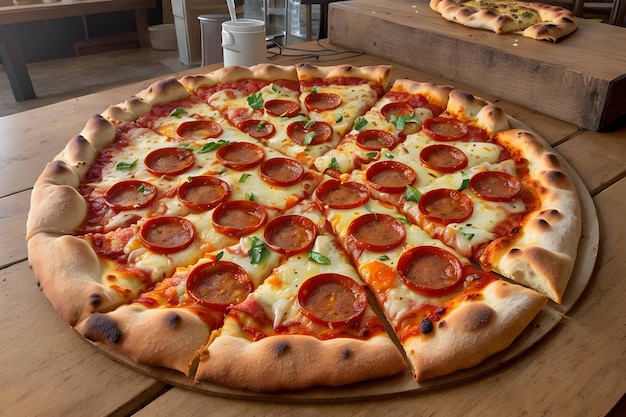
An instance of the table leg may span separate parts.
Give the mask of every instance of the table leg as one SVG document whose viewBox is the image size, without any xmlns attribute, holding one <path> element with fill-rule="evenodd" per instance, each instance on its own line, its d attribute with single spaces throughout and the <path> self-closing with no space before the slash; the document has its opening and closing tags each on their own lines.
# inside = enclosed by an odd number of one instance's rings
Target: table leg
<svg viewBox="0 0 626 417">
<path fill-rule="evenodd" d="M 8 25 L 0 28 L 0 55 L 4 69 L 10 82 L 11 88 L 16 101 L 22 101 L 36 97 L 23 54 L 18 38 L 16 28 L 12 25 Z"/>
<path fill-rule="evenodd" d="M 136 9 L 135 14 L 137 34 L 140 46 L 143 47 L 150 47 L 151 45 L 148 28 L 148 20 L 147 9 Z"/>
</svg>

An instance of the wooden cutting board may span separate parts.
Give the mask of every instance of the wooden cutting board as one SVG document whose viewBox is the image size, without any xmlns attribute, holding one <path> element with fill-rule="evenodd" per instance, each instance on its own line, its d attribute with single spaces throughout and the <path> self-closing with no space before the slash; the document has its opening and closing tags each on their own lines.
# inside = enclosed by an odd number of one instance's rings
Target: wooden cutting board
<svg viewBox="0 0 626 417">
<path fill-rule="evenodd" d="M 331 43 L 377 56 L 464 84 L 506 100 L 591 130 L 602 130 L 626 115 L 626 28 L 578 19 L 578 30 L 555 43 L 526 38 L 519 34 L 499 35 L 486 30 L 469 28 L 447 21 L 429 7 L 428 0 L 352 0 L 330 4 L 328 33 Z"/>
</svg>

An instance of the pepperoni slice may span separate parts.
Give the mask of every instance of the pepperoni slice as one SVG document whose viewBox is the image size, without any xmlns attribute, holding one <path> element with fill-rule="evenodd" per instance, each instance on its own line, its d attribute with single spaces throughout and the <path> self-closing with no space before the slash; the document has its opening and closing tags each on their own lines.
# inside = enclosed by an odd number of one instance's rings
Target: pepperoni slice
<svg viewBox="0 0 626 417">
<path fill-rule="evenodd" d="M 405 191 L 407 185 L 411 185 L 415 182 L 417 177 L 415 172 L 408 166 L 402 163 L 394 161 L 382 161 L 374 164 L 367 169 L 366 174 L 366 179 L 371 187 L 381 192 L 390 193 L 401 193 Z"/>
<path fill-rule="evenodd" d="M 305 98 L 304 103 L 308 111 L 323 111 L 330 110 L 334 109 L 338 107 L 342 104 L 342 98 L 338 94 L 330 93 L 311 93 Z"/>
<path fill-rule="evenodd" d="M 195 210 L 210 210 L 229 197 L 231 192 L 229 185 L 221 179 L 210 176 L 199 176 L 197 177 L 192 177 L 178 187 L 177 194 L 180 201 L 186 206 Z"/>
<path fill-rule="evenodd" d="M 392 148 L 396 141 L 395 137 L 390 133 L 386 131 L 382 130 L 375 130 L 366 130 L 359 133 L 356 138 L 356 143 L 362 148 L 367 150 L 378 151 L 384 148 Z"/>
<path fill-rule="evenodd" d="M 461 286 L 463 282 L 462 264 L 456 256 L 447 250 L 432 246 L 419 246 L 404 252 L 398 261 L 397 270 L 398 274 L 403 282 L 410 288 L 420 293 L 428 295 L 442 295 L 447 294 L 455 290 Z"/>
<path fill-rule="evenodd" d="M 325 273 L 311 277 L 302 284 L 298 292 L 297 303 L 300 310 L 306 317 L 315 322 L 331 327 L 352 324 L 361 318 L 367 307 L 367 295 L 362 286 L 347 276 L 334 273 Z"/>
<path fill-rule="evenodd" d="M 418 202 L 418 207 L 421 213 L 431 220 L 442 224 L 459 223 L 468 219 L 473 214 L 473 204 L 468 196 L 459 191 L 451 189 L 434 189 L 422 195 Z"/>
<path fill-rule="evenodd" d="M 273 124 L 260 120 L 250 119 L 239 123 L 237 126 L 237 128 L 252 137 L 256 139 L 261 139 L 268 138 L 274 135 L 275 131 Z"/>
<path fill-rule="evenodd" d="M 144 162 L 149 172 L 156 176 L 161 176 L 165 175 L 174 176 L 182 174 L 193 167 L 195 163 L 195 158 L 192 152 L 183 148 L 161 148 L 151 152 L 145 157 Z"/>
<path fill-rule="evenodd" d="M 194 121 L 188 121 L 181 124 L 177 129 L 177 133 L 179 137 L 189 140 L 199 140 L 219 137 L 223 132 L 222 126 L 217 122 L 210 120 L 196 120 Z"/>
<path fill-rule="evenodd" d="M 404 243 L 406 236 L 406 231 L 402 223 L 390 215 L 374 213 L 369 213 L 361 216 L 352 221 L 348 228 L 348 235 L 355 239 L 355 244 L 359 249 L 377 252 L 384 252 L 395 248 Z"/>
<path fill-rule="evenodd" d="M 516 198 L 522 190 L 522 183 L 514 176 L 505 172 L 497 171 L 484 171 L 476 174 L 470 179 L 470 187 L 475 194 L 484 200 L 500 202 L 510 201 Z"/>
<path fill-rule="evenodd" d="M 129 180 L 119 182 L 110 187 L 104 194 L 104 198 L 107 204 L 114 210 L 122 211 L 126 210 L 141 209 L 151 205 L 155 200 L 157 193 L 157 188 L 153 185 L 147 182 L 136 180 Z"/>
<path fill-rule="evenodd" d="M 424 120 L 422 127 L 427 134 L 434 139 L 440 141 L 449 141 L 458 140 L 464 137 L 468 132 L 469 128 L 465 123 L 457 119 L 446 117 L 435 117 Z"/>
<path fill-rule="evenodd" d="M 269 223 L 264 232 L 264 238 L 265 242 L 269 248 L 276 252 L 289 256 L 306 251 L 312 248 L 316 238 L 317 232 L 315 223 L 306 217 L 298 215 L 285 215 L 276 218 Z"/>
<path fill-rule="evenodd" d="M 295 143 L 304 146 L 320 144 L 330 140 L 333 134 L 333 130 L 329 123 L 318 121 L 314 122 L 308 121 L 292 122 L 287 128 L 286 132 L 290 139 Z"/>
<path fill-rule="evenodd" d="M 315 193 L 316 200 L 320 208 L 328 207 L 334 209 L 349 209 L 358 207 L 366 203 L 369 199 L 370 195 L 366 185 L 355 182 L 348 182 L 342 183 L 338 180 L 332 179 L 321 184 L 317 189 Z"/>
<path fill-rule="evenodd" d="M 414 114 L 414 108 L 409 103 L 405 102 L 393 102 L 389 103 L 382 107 L 381 112 L 384 118 L 388 121 L 393 117 L 397 118 Z"/>
<path fill-rule="evenodd" d="M 253 283 L 244 269 L 240 266 L 234 263 L 222 261 L 218 261 L 215 263 L 205 263 L 193 269 L 190 273 L 186 283 L 186 289 L 191 298 L 199 304 L 209 308 L 221 311 L 225 311 L 229 306 L 241 303 L 254 289 Z"/>
<path fill-rule="evenodd" d="M 216 207 L 212 215 L 212 221 L 213 227 L 219 232 L 237 238 L 255 231 L 261 227 L 267 222 L 268 214 L 264 207 L 256 202 L 245 200 L 224 201 Z"/>
<path fill-rule="evenodd" d="M 280 157 L 276 157 L 264 161 L 259 168 L 262 179 L 269 184 L 277 186 L 290 186 L 300 182 L 304 175 L 304 166 L 298 161 L 293 159 Z"/>
<path fill-rule="evenodd" d="M 440 144 L 425 147 L 420 153 L 420 160 L 428 168 L 444 173 L 450 173 L 455 172 L 466 167 L 468 163 L 468 158 L 462 150 L 452 146 Z"/>
<path fill-rule="evenodd" d="M 218 149 L 216 156 L 219 161 L 225 166 L 240 171 L 247 170 L 261 163 L 265 157 L 265 152 L 261 147 L 255 144 L 246 142 L 234 142 Z"/>
<path fill-rule="evenodd" d="M 264 103 L 265 110 L 270 114 L 279 117 L 293 117 L 299 114 L 302 110 L 300 104 L 293 101 L 277 99 L 273 99 L 268 101 Z"/>
<path fill-rule="evenodd" d="M 180 251 L 190 246 L 196 237 L 196 229 L 192 222 L 184 218 L 176 216 L 166 216 L 148 219 L 140 228 L 139 235 L 142 244 L 149 249 L 157 253 L 166 254 Z"/>
</svg>

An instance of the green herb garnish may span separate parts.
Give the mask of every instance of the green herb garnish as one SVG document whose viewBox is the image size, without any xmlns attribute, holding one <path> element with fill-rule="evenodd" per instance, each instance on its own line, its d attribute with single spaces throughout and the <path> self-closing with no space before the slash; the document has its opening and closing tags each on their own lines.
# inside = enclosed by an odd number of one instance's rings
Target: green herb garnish
<svg viewBox="0 0 626 417">
<path fill-rule="evenodd" d="M 269 251 L 266 247 L 263 241 L 254 236 L 250 237 L 251 243 L 251 247 L 248 253 L 250 260 L 251 264 L 257 264 L 261 262 L 265 256 L 269 255 Z"/>
<path fill-rule="evenodd" d="M 308 258 L 312 261 L 319 264 L 327 265 L 331 264 L 331 260 L 325 256 L 319 253 L 312 250 L 310 250 L 308 254 Z"/>
<path fill-rule="evenodd" d="M 462 183 L 458 191 L 462 191 L 463 190 L 469 186 L 470 180 L 469 175 L 465 172 L 463 171 L 461 172 L 462 176 Z"/>
<path fill-rule="evenodd" d="M 229 141 L 223 140 L 217 140 L 219 141 L 214 141 L 206 143 L 202 147 L 199 151 L 199 153 L 205 153 L 213 151 L 230 143 Z"/>
<path fill-rule="evenodd" d="M 259 109 L 263 108 L 264 102 L 261 92 L 258 92 L 247 97 L 247 101 L 249 106 L 253 109 Z"/>
<path fill-rule="evenodd" d="M 133 169 L 136 165 L 138 160 L 134 160 L 134 161 L 129 163 L 127 162 L 122 162 L 124 161 L 117 163 L 117 164 L 115 168 L 118 170 L 129 170 Z"/>
<path fill-rule="evenodd" d="M 357 131 L 361 131 L 368 123 L 368 121 L 363 117 L 358 117 L 356 121 L 354 127 Z"/>
<path fill-rule="evenodd" d="M 409 201 L 418 202 L 422 195 L 422 194 L 418 189 L 414 188 L 407 184 L 404 196 L 406 201 Z"/>
<path fill-rule="evenodd" d="M 181 108 L 175 108 L 170 114 L 171 117 L 180 117 L 185 114 L 187 114 L 187 112 L 185 109 Z"/>
</svg>

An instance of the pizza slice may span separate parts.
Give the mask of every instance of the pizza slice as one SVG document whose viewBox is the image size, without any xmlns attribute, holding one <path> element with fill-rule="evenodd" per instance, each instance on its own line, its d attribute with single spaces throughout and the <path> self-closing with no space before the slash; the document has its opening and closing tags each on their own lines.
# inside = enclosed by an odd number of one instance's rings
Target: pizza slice
<svg viewBox="0 0 626 417">
<path fill-rule="evenodd" d="M 287 257 L 245 301 L 231 308 L 222 328 L 214 333 L 201 355 L 196 375 L 196 381 L 211 381 L 232 387 L 264 392 L 270 391 L 300 389 L 319 385 L 335 386 L 397 374 L 406 370 L 407 366 L 399 350 L 387 334 L 382 322 L 369 305 L 368 298 L 358 274 L 332 235 L 326 232 L 325 219 L 312 202 L 308 202 L 289 215 L 278 217 L 264 231 L 265 244 L 272 251 L 278 251 Z"/>
<path fill-rule="evenodd" d="M 219 112 L 242 132 L 262 144 L 299 160 L 309 166 L 309 158 L 302 144 L 294 143 L 288 135 L 291 124 L 307 120 L 300 101 L 300 87 L 295 67 L 278 66 L 270 64 L 260 64 L 252 67 L 228 67 L 204 76 L 190 76 L 180 79 L 187 89 L 200 97 Z"/>
<path fill-rule="evenodd" d="M 301 91 L 300 100 L 306 112 L 306 120 L 290 125 L 287 132 L 291 142 L 299 144 L 310 158 L 312 162 L 336 146 L 339 142 L 353 127 L 359 130 L 365 121 L 361 117 L 383 96 L 389 82 L 391 68 L 387 66 L 365 67 L 355 67 L 347 65 L 324 67 L 320 67 L 309 64 L 299 64 L 297 70 Z"/>
<path fill-rule="evenodd" d="M 397 79 L 389 90 L 359 120 L 358 125 L 342 138 L 337 146 L 315 160 L 315 166 L 317 170 L 336 177 L 342 173 L 348 173 L 364 164 L 377 159 L 388 150 L 403 142 L 407 136 L 420 131 L 422 122 L 426 119 L 437 116 L 446 109 L 450 87 L 437 86 L 431 83 L 422 83 L 404 79 Z"/>
<path fill-rule="evenodd" d="M 394 205 L 421 229 L 463 255 L 478 261 L 485 270 L 493 270 L 539 291 L 555 302 L 560 302 L 570 277 L 577 249 L 575 241 L 558 238 L 566 230 L 578 237 L 580 233 L 580 211 L 574 187 L 555 154 L 549 151 L 530 133 L 511 128 L 501 109 L 467 93 L 451 91 L 447 110 L 438 117 L 424 120 L 421 131 L 408 137 L 406 141 L 393 150 L 385 153 L 380 160 L 352 173 L 351 179 L 366 184 L 376 198 Z M 505 258 L 509 260 L 508 267 L 500 267 Z"/>
<path fill-rule="evenodd" d="M 228 308 L 243 301 L 249 293 L 259 286 L 279 261 L 279 254 L 264 250 L 261 258 L 258 243 L 262 241 L 262 229 L 243 238 L 233 246 L 208 254 L 195 264 L 178 268 L 174 274 L 156 285 L 152 290 L 144 292 L 128 304 L 123 305 L 110 312 L 92 314 L 76 326 L 77 330 L 89 340 L 109 347 L 142 365 L 157 366 L 176 370 L 190 376 L 194 373 L 196 352 L 206 344 L 212 331 L 221 327 Z"/>
<path fill-rule="evenodd" d="M 545 297 L 530 289 L 504 281 L 492 274 L 478 270 L 465 258 L 413 225 L 393 207 L 371 198 L 365 185 L 355 182 L 342 182 L 333 179 L 323 183 L 316 192 L 316 198 L 341 243 L 352 259 L 365 283 L 372 292 L 403 347 L 418 382 L 474 366 L 490 356 L 508 347 L 536 316 L 546 301 Z"/>
<path fill-rule="evenodd" d="M 430 8 L 443 16 L 446 20 L 458 23 L 468 27 L 487 29 L 499 34 L 520 33 L 529 38 L 554 42 L 574 32 L 577 27 L 577 21 L 575 15 L 568 9 L 558 6 L 541 3 L 512 0 L 430 0 Z"/>
</svg>

